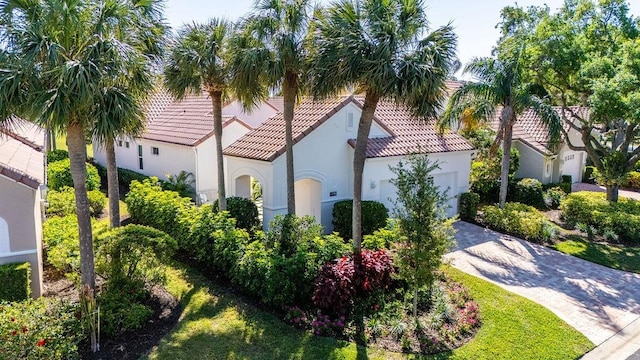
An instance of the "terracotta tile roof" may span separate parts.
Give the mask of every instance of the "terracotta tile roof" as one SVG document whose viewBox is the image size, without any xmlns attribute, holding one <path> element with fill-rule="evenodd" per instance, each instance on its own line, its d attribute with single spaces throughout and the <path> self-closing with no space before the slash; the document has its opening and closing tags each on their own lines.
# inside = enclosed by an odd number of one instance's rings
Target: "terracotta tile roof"
<svg viewBox="0 0 640 360">
<path fill-rule="evenodd" d="M 457 134 L 448 133 L 443 136 L 438 135 L 432 124 L 423 124 L 417 121 L 406 109 L 397 106 L 392 102 L 383 100 L 379 104 L 373 120 L 392 136 L 372 139 L 368 142 L 367 157 L 379 157 L 405 155 L 415 151 L 419 148 L 426 152 L 441 152 L 467 150 L 474 149 L 469 143 Z M 268 161 L 272 161 L 285 152 L 284 125 L 283 114 L 279 113 L 225 149 L 225 155 Z M 293 128 L 294 144 L 298 142 L 312 131 L 318 127 L 348 103 L 354 103 L 357 107 L 362 107 L 362 99 L 354 96 L 342 96 L 329 99 L 315 101 L 310 98 L 304 98 L 296 107 Z M 353 145 L 355 141 L 353 139 L 348 142 Z"/>
<path fill-rule="evenodd" d="M 273 96 L 275 97 L 270 97 L 266 102 L 271 106 L 278 110 L 279 112 L 283 112 L 284 110 L 284 100 L 282 96 Z"/>
<path fill-rule="evenodd" d="M 25 120 L 20 119 L 15 121 L 12 125 L 11 129 L 3 129 L 0 133 L 0 174 L 13 180 L 24 184 L 35 189 L 45 181 L 45 174 L 44 155 L 43 151 L 45 140 L 45 133 L 42 128 Z"/>
<path fill-rule="evenodd" d="M 519 115 L 513 129 L 513 139 L 526 144 L 543 155 L 555 155 L 555 152 L 549 146 L 550 138 L 548 132 L 548 127 L 543 123 L 538 115 L 532 109 L 528 109 Z M 490 123 L 491 128 L 495 131 L 498 130 L 500 109 L 494 115 Z M 589 112 L 587 108 L 575 107 L 571 107 L 573 110 L 585 115 Z M 554 107 L 554 109 L 562 116 L 562 107 Z M 569 125 L 564 123 L 565 130 L 568 130 Z"/>
</svg>

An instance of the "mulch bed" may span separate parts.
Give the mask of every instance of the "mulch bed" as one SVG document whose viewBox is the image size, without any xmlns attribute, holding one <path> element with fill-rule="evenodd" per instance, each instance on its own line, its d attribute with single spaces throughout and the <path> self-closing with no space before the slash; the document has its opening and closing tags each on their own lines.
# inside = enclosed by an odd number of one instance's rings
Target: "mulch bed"
<svg viewBox="0 0 640 360">
<path fill-rule="evenodd" d="M 167 290 L 159 286 L 154 286 L 151 290 L 151 301 L 145 305 L 150 306 L 154 311 L 153 315 L 143 327 L 135 331 L 125 333 L 115 337 L 108 337 L 103 335 L 100 341 L 100 351 L 92 354 L 88 341 L 84 341 L 79 345 L 80 353 L 80 359 L 137 359 L 148 353 L 159 343 L 160 339 L 170 331 L 177 323 L 182 311 L 181 307 L 177 299 L 170 294 Z M 44 296 L 64 299 L 74 302 L 78 302 L 78 292 L 71 281 L 58 273 L 49 266 L 45 266 L 44 273 Z M 102 282 L 98 281 L 98 288 Z"/>
</svg>

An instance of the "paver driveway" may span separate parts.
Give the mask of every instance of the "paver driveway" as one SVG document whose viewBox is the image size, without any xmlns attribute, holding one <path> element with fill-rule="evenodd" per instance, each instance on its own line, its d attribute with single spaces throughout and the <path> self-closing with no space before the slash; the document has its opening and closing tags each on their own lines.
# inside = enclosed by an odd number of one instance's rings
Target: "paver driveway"
<svg viewBox="0 0 640 360">
<path fill-rule="evenodd" d="M 545 306 L 562 319 L 582 333 L 597 346 L 640 317 L 640 274 L 627 273 L 598 265 L 522 240 L 495 232 L 466 222 L 458 221 L 455 226 L 458 230 L 456 237 L 458 244 L 456 250 L 446 255 L 453 266 L 463 271 L 480 277 Z"/>
</svg>

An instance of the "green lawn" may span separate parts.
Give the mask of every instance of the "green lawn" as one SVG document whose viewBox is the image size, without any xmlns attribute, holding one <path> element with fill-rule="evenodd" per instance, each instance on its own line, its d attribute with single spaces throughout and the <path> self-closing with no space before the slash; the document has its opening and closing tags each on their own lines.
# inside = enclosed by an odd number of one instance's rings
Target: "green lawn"
<svg viewBox="0 0 640 360">
<path fill-rule="evenodd" d="M 573 236 L 568 240 L 558 243 L 555 247 L 558 251 L 590 261 L 599 264 L 612 268 L 630 272 L 640 273 L 640 246 L 636 248 L 595 243 L 588 241 L 577 236 Z"/>
<path fill-rule="evenodd" d="M 356 347 L 355 344 L 311 335 L 292 328 L 271 315 L 246 304 L 233 295 L 222 291 L 196 271 L 179 264 L 174 264 L 168 274 L 168 290 L 179 298 L 184 307 L 184 311 L 179 322 L 173 330 L 162 339 L 158 347 L 150 354 L 149 359 L 334 359 L 403 359 L 416 357 L 369 348 Z M 543 307 L 489 283 L 448 267 L 447 272 L 456 280 L 466 283 L 480 307 L 483 324 L 475 339 L 455 351 L 437 356 L 418 357 L 422 359 L 575 359 L 592 348 L 594 344 Z"/>
</svg>

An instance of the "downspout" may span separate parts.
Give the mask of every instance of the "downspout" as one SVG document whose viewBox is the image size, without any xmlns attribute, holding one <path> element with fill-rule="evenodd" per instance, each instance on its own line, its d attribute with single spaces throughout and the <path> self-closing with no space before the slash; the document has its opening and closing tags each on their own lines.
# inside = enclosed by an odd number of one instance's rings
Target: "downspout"
<svg viewBox="0 0 640 360">
<path fill-rule="evenodd" d="M 199 198 L 199 192 L 200 194 L 198 180 L 199 179 L 198 174 L 198 156 L 197 147 L 193 147 L 194 151 L 195 169 L 195 173 L 194 175 L 195 177 L 196 203 L 200 201 Z"/>
</svg>

